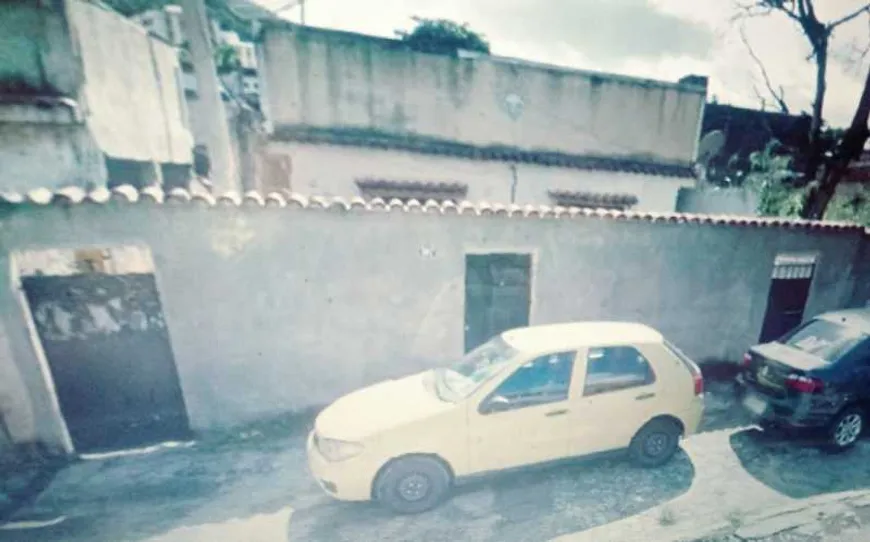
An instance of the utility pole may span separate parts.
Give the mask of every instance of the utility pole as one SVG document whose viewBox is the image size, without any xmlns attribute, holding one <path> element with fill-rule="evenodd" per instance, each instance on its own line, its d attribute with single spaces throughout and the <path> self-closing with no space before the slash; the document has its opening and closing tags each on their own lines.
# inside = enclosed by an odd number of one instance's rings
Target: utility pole
<svg viewBox="0 0 870 542">
<path fill-rule="evenodd" d="M 221 95 L 212 42 L 210 27 L 204 0 L 181 0 L 184 32 L 187 38 L 197 86 L 197 104 L 194 112 L 201 118 L 197 119 L 205 129 L 206 137 L 204 142 L 206 146 L 211 167 L 209 174 L 213 186 L 223 191 L 236 190 L 240 189 L 229 129 L 226 110 Z"/>
</svg>

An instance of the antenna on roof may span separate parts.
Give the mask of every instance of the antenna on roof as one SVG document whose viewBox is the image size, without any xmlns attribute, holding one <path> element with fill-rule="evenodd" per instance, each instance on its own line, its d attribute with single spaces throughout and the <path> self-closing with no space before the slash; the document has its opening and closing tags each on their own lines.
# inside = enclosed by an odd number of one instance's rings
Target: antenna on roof
<svg viewBox="0 0 870 542">
<path fill-rule="evenodd" d="M 714 130 L 705 134 L 701 139 L 698 145 L 696 163 L 698 167 L 696 171 L 699 173 L 700 180 L 703 182 L 707 181 L 707 172 L 709 163 L 721 152 L 726 142 L 726 136 L 722 130 Z"/>
<path fill-rule="evenodd" d="M 705 134 L 701 139 L 698 146 L 697 158 L 697 162 L 706 166 L 708 163 L 720 153 L 725 144 L 726 140 L 725 133 L 721 130 L 714 130 Z"/>
</svg>

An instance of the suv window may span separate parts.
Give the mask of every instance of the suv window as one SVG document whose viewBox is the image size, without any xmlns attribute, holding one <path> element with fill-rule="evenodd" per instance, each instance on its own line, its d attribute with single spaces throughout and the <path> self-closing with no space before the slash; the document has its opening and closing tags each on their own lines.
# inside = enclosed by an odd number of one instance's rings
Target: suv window
<svg viewBox="0 0 870 542">
<path fill-rule="evenodd" d="M 576 353 L 572 351 L 544 355 L 526 363 L 520 367 L 503 382 L 490 397 L 498 397 L 507 401 L 509 406 L 500 410 L 511 410 L 531 406 L 563 401 L 568 399 L 574 360 Z"/>
<path fill-rule="evenodd" d="M 584 395 L 588 396 L 647 385 L 655 382 L 655 374 L 648 360 L 636 349 L 630 346 L 617 346 L 613 347 L 604 347 L 590 348 L 587 355 L 587 370 L 584 388 Z"/>
<path fill-rule="evenodd" d="M 815 319 L 787 334 L 780 342 L 818 357 L 828 362 L 834 362 L 863 340 L 867 339 L 867 335 L 856 329 L 820 319 Z"/>
</svg>

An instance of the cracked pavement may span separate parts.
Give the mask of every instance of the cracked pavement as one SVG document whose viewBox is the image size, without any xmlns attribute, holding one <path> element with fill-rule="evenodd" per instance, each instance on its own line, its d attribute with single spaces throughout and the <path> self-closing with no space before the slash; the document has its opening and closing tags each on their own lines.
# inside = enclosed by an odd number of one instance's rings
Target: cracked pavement
<svg viewBox="0 0 870 542">
<path fill-rule="evenodd" d="M 833 457 L 805 444 L 779 440 L 749 428 L 730 398 L 727 386 L 713 386 L 702 433 L 684 441 L 683 450 L 670 464 L 658 469 L 638 469 L 619 459 L 577 462 L 489 477 L 458 487 L 455 497 L 434 511 L 416 516 L 394 516 L 371 504 L 335 503 L 317 487 L 305 468 L 304 423 L 285 421 L 253 426 L 233 435 L 206 436 L 191 447 L 160 450 L 152 453 L 77 462 L 62 470 L 40 497 L 20 510 L 0 532 L 0 542 L 95 541 L 195 542 L 215 539 L 244 542 L 418 540 L 429 542 L 463 540 L 489 541 L 592 540 L 699 540 L 732 541 L 759 511 L 794 505 L 830 493 L 870 488 L 870 442 L 862 442 L 851 452 Z M 60 520 L 36 529 L 34 522 Z"/>
</svg>

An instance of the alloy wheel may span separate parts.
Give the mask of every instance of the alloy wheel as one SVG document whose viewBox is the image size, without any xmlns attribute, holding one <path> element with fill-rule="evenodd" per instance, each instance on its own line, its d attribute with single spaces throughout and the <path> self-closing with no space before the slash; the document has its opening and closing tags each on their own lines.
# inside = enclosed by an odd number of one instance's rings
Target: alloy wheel
<svg viewBox="0 0 870 542">
<path fill-rule="evenodd" d="M 839 422 L 834 433 L 834 441 L 838 446 L 843 447 L 853 444 L 859 438 L 863 425 L 863 421 L 861 416 L 856 413 L 850 413 Z"/>
</svg>

